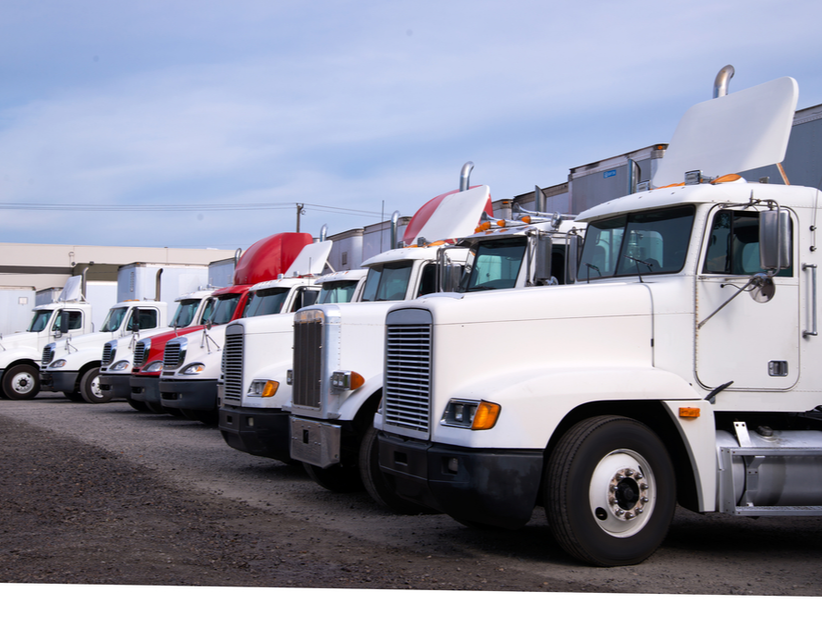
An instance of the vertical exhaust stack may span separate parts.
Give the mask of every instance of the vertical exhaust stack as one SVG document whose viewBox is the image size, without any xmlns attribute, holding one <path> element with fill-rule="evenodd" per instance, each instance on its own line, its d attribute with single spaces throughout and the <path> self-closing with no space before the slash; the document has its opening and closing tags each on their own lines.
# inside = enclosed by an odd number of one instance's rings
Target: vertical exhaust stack
<svg viewBox="0 0 822 617">
<path fill-rule="evenodd" d="M 155 295 L 155 301 L 160 301 L 161 293 L 161 279 L 163 271 L 163 268 L 160 268 L 156 274 Z"/>
<path fill-rule="evenodd" d="M 81 274 L 81 300 L 87 302 L 86 298 L 87 288 L 87 273 L 90 267 L 85 267 Z"/>
<path fill-rule="evenodd" d="M 713 98 L 719 98 L 728 94 L 728 88 L 730 80 L 735 75 L 735 70 L 733 66 L 729 64 L 722 68 L 718 73 L 715 79 L 714 85 Z"/>
<path fill-rule="evenodd" d="M 470 186 L 470 174 L 474 166 L 473 162 L 469 161 L 464 164 L 461 171 L 460 176 L 460 192 L 468 190 Z"/>
<path fill-rule="evenodd" d="M 536 212 L 544 213 L 547 212 L 547 208 L 546 199 L 545 195 L 542 190 L 539 186 L 535 185 L 535 204 L 534 208 Z"/>
<path fill-rule="evenodd" d="M 320 231 L 319 238 L 319 242 L 324 242 L 327 238 L 327 234 L 328 228 L 327 224 L 324 224 L 321 229 Z"/>
<path fill-rule="evenodd" d="M 390 236 L 390 249 L 398 248 L 398 223 L 400 215 L 400 211 L 394 211 L 391 217 Z"/>
</svg>

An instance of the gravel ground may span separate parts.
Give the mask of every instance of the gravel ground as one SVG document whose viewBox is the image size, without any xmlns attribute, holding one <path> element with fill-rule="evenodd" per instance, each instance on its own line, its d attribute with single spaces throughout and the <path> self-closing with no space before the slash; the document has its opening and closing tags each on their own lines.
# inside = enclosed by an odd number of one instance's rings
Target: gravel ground
<svg viewBox="0 0 822 617">
<path fill-rule="evenodd" d="M 0 461 L 0 583 L 27 583 L 251 588 L 374 589 L 564 592 L 586 600 L 593 594 L 686 594 L 692 596 L 792 596 L 810 599 L 818 609 L 822 586 L 817 572 L 822 562 L 822 518 L 754 519 L 678 512 L 666 542 L 648 561 L 636 566 L 606 569 L 586 567 L 568 558 L 554 542 L 540 509 L 526 528 L 516 532 L 492 532 L 467 529 L 444 515 L 401 517 L 383 511 L 364 494 L 335 495 L 313 484 L 300 468 L 250 456 L 227 447 L 215 428 L 165 415 L 134 412 L 124 401 L 98 406 L 72 403 L 59 395 L 42 394 L 31 402 L 0 401 L 0 429 L 3 439 Z M 541 594 L 525 594 L 529 601 Z"/>
</svg>

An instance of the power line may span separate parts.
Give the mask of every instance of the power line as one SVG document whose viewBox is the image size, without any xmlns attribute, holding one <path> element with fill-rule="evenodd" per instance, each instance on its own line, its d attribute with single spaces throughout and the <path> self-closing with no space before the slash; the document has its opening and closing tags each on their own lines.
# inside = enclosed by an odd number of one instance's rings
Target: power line
<svg viewBox="0 0 822 617">
<path fill-rule="evenodd" d="M 227 203 L 205 204 L 93 204 L 71 203 L 19 202 L 0 202 L 0 210 L 64 211 L 79 212 L 110 212 L 114 211 L 129 212 L 191 212 L 277 210 L 291 209 L 297 206 L 297 202 L 277 203 Z M 344 214 L 368 215 L 378 217 L 380 212 L 300 202 L 301 206 L 313 209 Z"/>
</svg>

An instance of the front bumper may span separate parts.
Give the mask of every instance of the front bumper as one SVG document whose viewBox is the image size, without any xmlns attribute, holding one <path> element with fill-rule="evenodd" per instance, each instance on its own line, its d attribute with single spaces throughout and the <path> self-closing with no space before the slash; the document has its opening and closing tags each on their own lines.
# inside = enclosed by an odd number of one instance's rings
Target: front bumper
<svg viewBox="0 0 822 617">
<path fill-rule="evenodd" d="M 285 462 L 291 462 L 290 449 L 289 414 L 281 410 L 267 410 L 263 411 L 237 407 L 229 408 L 224 407 L 219 410 L 219 428 L 224 439 L 231 448 L 254 455 L 279 460 Z"/>
<path fill-rule="evenodd" d="M 40 374 L 40 387 L 42 391 L 57 392 L 64 392 L 71 393 L 75 392 L 76 388 L 79 371 L 46 371 L 41 369 Z"/>
<path fill-rule="evenodd" d="M 217 410 L 217 380 L 173 380 L 159 379 L 159 389 L 162 405 L 169 408 L 190 410 L 205 411 Z"/>
<path fill-rule="evenodd" d="M 159 372 L 156 376 L 136 376 L 132 374 L 129 380 L 131 393 L 128 398 L 138 401 L 160 404 L 161 402 L 159 387 Z"/>
<path fill-rule="evenodd" d="M 112 393 L 113 398 L 129 398 L 131 395 L 131 387 L 130 382 L 131 376 L 128 374 L 119 374 L 105 373 L 101 372 L 99 375 L 99 382 L 101 390 Z"/>
<path fill-rule="evenodd" d="M 380 432 L 378 438 L 380 467 L 389 483 L 397 494 L 411 501 L 439 510 L 459 520 L 515 529 L 527 523 L 537 502 L 543 469 L 543 454 L 542 450 L 472 449 L 406 439 Z"/>
</svg>

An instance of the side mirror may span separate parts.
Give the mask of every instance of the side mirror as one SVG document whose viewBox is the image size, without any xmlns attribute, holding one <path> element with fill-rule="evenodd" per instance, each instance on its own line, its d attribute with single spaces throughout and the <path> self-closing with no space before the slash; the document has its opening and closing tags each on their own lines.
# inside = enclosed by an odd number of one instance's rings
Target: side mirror
<svg viewBox="0 0 822 617">
<path fill-rule="evenodd" d="M 132 313 L 132 330 L 135 334 L 139 333 L 140 329 L 140 312 L 139 308 L 135 308 Z"/>
<path fill-rule="evenodd" d="M 763 270 L 777 272 L 792 265 L 792 236 L 790 215 L 788 211 L 778 208 L 774 210 L 769 210 L 760 213 L 759 239 L 760 265 Z"/>
<path fill-rule="evenodd" d="M 444 266 L 444 270 L 442 286 L 442 291 L 447 292 L 451 292 L 456 291 L 459 287 L 463 272 L 463 268 L 459 264 L 449 263 Z"/>
<path fill-rule="evenodd" d="M 62 334 L 60 335 L 68 333 L 69 329 L 69 314 L 65 311 L 61 311 L 59 317 L 60 323 L 59 330 Z"/>
<path fill-rule="evenodd" d="M 535 282 L 546 281 L 551 279 L 552 275 L 552 254 L 553 242 L 551 236 L 538 235 L 536 239 L 535 264 L 535 275 L 534 273 Z"/>
<path fill-rule="evenodd" d="M 575 282 L 579 266 L 579 260 L 582 248 L 579 235 L 568 235 L 566 250 L 566 264 L 565 283 L 568 284 Z"/>
</svg>

